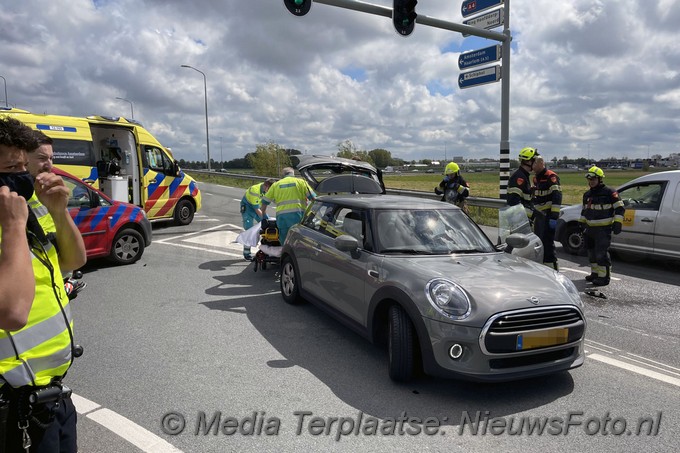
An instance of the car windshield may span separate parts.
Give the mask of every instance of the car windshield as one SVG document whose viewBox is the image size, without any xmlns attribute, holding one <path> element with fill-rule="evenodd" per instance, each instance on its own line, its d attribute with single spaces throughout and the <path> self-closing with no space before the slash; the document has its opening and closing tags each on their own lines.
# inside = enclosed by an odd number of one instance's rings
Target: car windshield
<svg viewBox="0 0 680 453">
<path fill-rule="evenodd" d="M 490 241 L 462 211 L 453 209 L 437 210 L 381 210 L 377 212 L 377 236 L 378 252 L 387 254 L 394 253 L 439 255 L 457 253 L 486 253 L 496 251 Z"/>
</svg>

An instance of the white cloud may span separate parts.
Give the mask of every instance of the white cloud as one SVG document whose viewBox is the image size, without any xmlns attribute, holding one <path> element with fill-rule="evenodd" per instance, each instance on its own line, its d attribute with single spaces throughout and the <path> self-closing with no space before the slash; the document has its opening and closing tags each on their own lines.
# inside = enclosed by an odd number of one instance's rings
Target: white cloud
<svg viewBox="0 0 680 453">
<path fill-rule="evenodd" d="M 9 103 L 32 111 L 74 115 L 129 115 L 130 105 L 115 97 L 133 100 L 135 116 L 179 158 L 194 160 L 205 157 L 205 123 L 202 75 L 179 66 L 186 63 L 203 71 L 207 76 L 211 155 L 218 160 L 220 140 L 225 160 L 240 157 L 254 150 L 256 145 L 271 140 L 304 152 L 333 153 L 337 143 L 348 138 L 363 149 L 384 148 L 405 159 L 440 158 L 447 156 L 497 157 L 500 138 L 500 83 L 460 90 L 457 86 L 459 52 L 490 45 L 494 43 L 420 25 L 405 39 L 394 32 L 390 19 L 314 3 L 309 14 L 301 19 L 288 13 L 281 0 L 220 1 L 140 0 L 28 0 L 4 4 L 0 24 L 0 74 L 7 79 Z M 512 0 L 512 27 L 510 141 L 513 154 L 525 145 L 538 146 L 548 157 L 568 155 L 600 157 L 615 155 L 646 156 L 649 145 L 661 155 L 680 151 L 680 50 L 676 44 L 680 5 L 676 0 L 645 1 L 641 0 Z M 421 15 L 457 22 L 462 21 L 459 2 L 432 0 L 417 4 Z M 368 2 L 391 7 L 390 0 L 373 0 Z M 360 74 L 356 81 L 349 74 Z"/>
</svg>

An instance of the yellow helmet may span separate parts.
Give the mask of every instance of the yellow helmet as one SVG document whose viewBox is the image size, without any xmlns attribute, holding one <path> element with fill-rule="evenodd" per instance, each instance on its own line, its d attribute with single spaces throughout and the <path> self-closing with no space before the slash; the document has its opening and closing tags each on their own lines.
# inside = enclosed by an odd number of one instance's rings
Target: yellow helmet
<svg viewBox="0 0 680 453">
<path fill-rule="evenodd" d="M 587 179 L 598 178 L 604 178 L 605 176 L 603 170 L 596 166 L 592 166 L 588 171 L 585 176 Z"/>
<path fill-rule="evenodd" d="M 537 150 L 534 148 L 528 147 L 524 147 L 519 153 L 519 160 L 531 160 L 535 158 L 535 157 L 539 155 Z"/>
<path fill-rule="evenodd" d="M 445 175 L 457 173 L 459 172 L 459 165 L 454 162 L 450 162 L 445 168 L 444 173 Z"/>
</svg>

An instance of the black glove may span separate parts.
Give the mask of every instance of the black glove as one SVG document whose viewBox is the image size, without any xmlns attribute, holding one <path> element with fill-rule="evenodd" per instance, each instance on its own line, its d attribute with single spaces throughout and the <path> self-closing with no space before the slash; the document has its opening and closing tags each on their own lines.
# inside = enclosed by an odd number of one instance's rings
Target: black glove
<svg viewBox="0 0 680 453">
<path fill-rule="evenodd" d="M 444 193 L 437 187 L 434 188 L 434 193 L 438 195 L 442 195 Z"/>
<path fill-rule="evenodd" d="M 612 226 L 612 232 L 616 235 L 618 235 L 622 230 L 622 223 L 618 222 L 614 222 Z"/>
</svg>

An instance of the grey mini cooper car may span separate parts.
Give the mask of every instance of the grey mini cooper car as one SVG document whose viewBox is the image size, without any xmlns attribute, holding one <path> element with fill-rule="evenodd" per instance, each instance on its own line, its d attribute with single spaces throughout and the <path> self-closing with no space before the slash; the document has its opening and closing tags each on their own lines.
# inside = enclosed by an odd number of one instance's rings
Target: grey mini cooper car
<svg viewBox="0 0 680 453">
<path fill-rule="evenodd" d="M 381 194 L 320 195 L 309 207 L 301 223 L 290 229 L 281 256 L 281 294 L 289 305 L 309 300 L 374 343 L 387 345 L 389 374 L 395 381 L 408 381 L 418 369 L 434 376 L 463 378 L 481 381 L 504 381 L 553 373 L 577 367 L 583 363 L 586 323 L 578 290 L 569 279 L 547 267 L 505 252 L 491 242 L 478 226 L 460 208 L 434 200 Z M 526 238 L 511 235 L 506 241 L 516 247 L 528 246 Z"/>
</svg>

